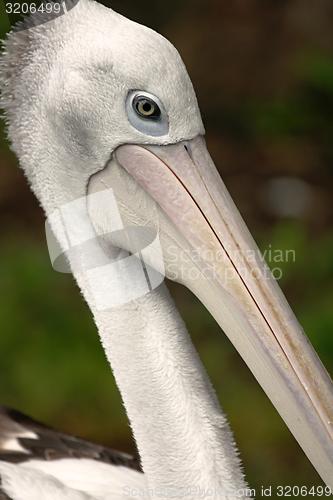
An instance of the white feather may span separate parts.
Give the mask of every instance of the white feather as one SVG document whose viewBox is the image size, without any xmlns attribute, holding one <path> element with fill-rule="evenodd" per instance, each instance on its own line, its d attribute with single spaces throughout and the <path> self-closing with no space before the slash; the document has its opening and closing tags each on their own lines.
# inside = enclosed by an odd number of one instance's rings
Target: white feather
<svg viewBox="0 0 333 500">
<path fill-rule="evenodd" d="M 60 499 L 81 500 L 85 499 L 116 500 L 126 500 L 136 495 L 141 496 L 147 495 L 147 487 L 144 476 L 142 473 L 120 466 L 116 466 L 88 459 L 62 459 L 52 461 L 32 460 L 16 465 L 0 462 L 0 472 L 2 480 L 2 488 L 15 500 L 45 499 L 49 500 Z M 40 497 L 34 497 L 37 491 L 43 491 Z M 29 492 L 30 497 L 24 496 Z"/>
<path fill-rule="evenodd" d="M 50 23 L 12 35 L 6 45 L 7 54 L 2 64 L 2 78 L 6 80 L 4 99 L 11 141 L 29 180 L 47 215 L 64 204 L 85 195 L 88 181 L 96 172 L 104 168 L 115 148 L 122 143 L 168 144 L 190 139 L 204 132 L 195 94 L 182 60 L 173 46 L 157 33 L 130 21 L 91 1 L 81 0 L 69 13 Z M 245 484 L 231 433 L 203 367 L 179 315 L 164 285 L 150 294 L 124 306 L 101 312 L 96 309 L 85 272 L 74 272 L 78 284 L 93 313 L 107 357 L 111 364 L 133 429 L 149 489 L 148 498 L 185 497 L 189 500 L 198 499 L 199 491 L 210 492 L 211 499 L 240 498 L 232 492 L 243 488 Z M 89 499 L 76 489 L 81 485 L 96 498 L 123 498 L 120 491 L 129 479 L 137 484 L 146 481 L 135 472 L 80 461 L 80 467 L 86 468 L 83 479 L 75 462 L 31 463 L 22 466 L 1 464 L 0 469 L 4 488 L 16 500 Z M 134 89 L 141 89 L 159 96 L 167 110 L 169 118 L 169 133 L 162 137 L 148 138 L 133 128 L 127 118 L 124 104 L 127 93 Z M 88 476 L 88 469 L 94 471 L 94 481 Z M 110 488 L 108 496 L 104 497 L 103 488 Z"/>
</svg>

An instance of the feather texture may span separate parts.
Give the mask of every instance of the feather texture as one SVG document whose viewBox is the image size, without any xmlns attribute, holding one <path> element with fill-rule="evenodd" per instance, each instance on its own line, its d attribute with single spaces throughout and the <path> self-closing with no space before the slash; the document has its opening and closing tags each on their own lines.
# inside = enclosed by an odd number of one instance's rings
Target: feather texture
<svg viewBox="0 0 333 500">
<path fill-rule="evenodd" d="M 15 410 L 0 406 L 0 500 L 22 500 L 27 500 L 31 498 L 38 500 L 42 498 L 52 499 L 57 498 L 83 499 L 98 498 L 114 499 L 127 498 L 125 489 L 144 488 L 145 481 L 137 458 L 73 436 L 59 432 Z M 43 496 L 34 497 L 40 489 Z"/>
<path fill-rule="evenodd" d="M 115 451 L 111 449 L 68 434 L 57 431 L 25 415 L 20 412 L 0 405 L 0 461 L 6 461 L 14 463 L 19 463 L 34 459 L 49 461 L 67 458 L 75 458 L 79 459 L 84 458 L 95 460 L 109 464 L 122 466 L 141 471 L 139 460 L 127 454 Z"/>
<path fill-rule="evenodd" d="M 149 498 L 167 499 L 172 495 L 195 500 L 200 491 L 213 490 L 212 499 L 240 498 L 232 492 L 245 487 L 245 482 L 231 431 L 186 328 L 164 284 L 143 296 L 116 307 L 101 309 L 97 307 L 93 291 L 102 289 L 98 274 L 89 275 L 84 261 L 80 268 L 72 267 L 73 274 L 93 314 L 107 358 L 111 365 L 131 424 L 145 475 L 135 471 L 133 459 L 125 458 L 134 468 L 114 464 L 125 459 L 112 451 L 54 431 L 14 413 L 3 410 L 3 454 L 9 460 L 0 462 L 0 471 L 4 491 L 15 500 L 66 499 L 76 500 L 133 498 L 132 486 Z M 0 68 L 0 77 L 10 139 L 31 186 L 48 217 L 56 210 L 61 210 L 74 200 L 85 197 L 91 176 L 105 169 L 117 146 L 128 143 L 164 145 L 190 139 L 205 133 L 192 84 L 178 52 L 166 39 L 151 30 L 130 21 L 90 0 L 81 0 L 68 14 L 34 28 L 11 34 L 5 46 L 5 53 Z M 168 115 L 168 133 L 160 137 L 149 137 L 134 128 L 128 120 L 125 104 L 129 92 L 136 89 L 147 91 L 159 97 Z M 52 227 L 63 250 L 82 224 L 72 224 L 72 233 L 57 227 Z M 95 227 L 86 205 L 79 222 Z M 113 280 L 105 280 L 106 292 L 112 292 Z M 132 192 L 126 198 L 129 205 L 137 194 Z M 119 293 L 124 292 L 127 285 L 120 280 Z M 117 183 L 109 187 L 117 192 Z M 104 249 L 97 244 L 99 255 Z"/>
</svg>

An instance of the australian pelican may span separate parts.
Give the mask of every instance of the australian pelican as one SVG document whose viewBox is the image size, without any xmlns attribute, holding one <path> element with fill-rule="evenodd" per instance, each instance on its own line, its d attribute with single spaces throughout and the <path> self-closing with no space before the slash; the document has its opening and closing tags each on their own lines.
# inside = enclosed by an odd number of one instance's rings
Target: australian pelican
<svg viewBox="0 0 333 500">
<path fill-rule="evenodd" d="M 181 58 L 174 47 L 160 35 L 90 0 L 81 0 L 64 15 L 41 24 L 33 21 L 8 35 L 1 63 L 2 106 L 6 114 L 9 138 L 32 189 L 41 204 L 82 293 L 91 309 L 105 352 L 114 373 L 127 412 L 140 457 L 140 466 L 132 458 L 47 428 L 14 411 L 2 408 L 0 419 L 0 471 L 2 496 L 16 500 L 64 499 L 195 498 L 244 499 L 246 484 L 231 431 L 191 340 L 164 283 L 157 280 L 164 275 L 187 286 L 209 310 L 252 371 L 327 485 L 333 487 L 333 401 L 331 380 L 302 331 L 279 287 L 267 270 L 206 149 L 203 126 L 194 90 Z M 60 215 L 72 213 L 63 225 Z M 86 234 L 97 234 L 86 245 Z M 151 285 L 144 292 L 140 279 Z M 153 249 L 144 257 L 145 247 Z M 124 280 L 118 270 L 124 269 Z"/>
</svg>

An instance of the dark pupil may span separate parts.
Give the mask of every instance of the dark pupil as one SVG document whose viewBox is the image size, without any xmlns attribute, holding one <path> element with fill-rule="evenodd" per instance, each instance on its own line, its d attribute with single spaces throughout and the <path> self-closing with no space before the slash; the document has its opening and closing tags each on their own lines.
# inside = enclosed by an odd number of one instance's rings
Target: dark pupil
<svg viewBox="0 0 333 500">
<path fill-rule="evenodd" d="M 146 101 L 143 105 L 143 108 L 145 112 L 149 112 L 152 111 L 152 107 L 153 108 L 151 103 L 147 102 Z"/>
<path fill-rule="evenodd" d="M 151 100 L 142 96 L 137 96 L 139 97 L 136 97 L 133 104 L 138 114 L 144 118 L 151 119 L 157 119 L 159 118 L 161 113 L 159 108 L 157 104 L 156 104 Z"/>
</svg>

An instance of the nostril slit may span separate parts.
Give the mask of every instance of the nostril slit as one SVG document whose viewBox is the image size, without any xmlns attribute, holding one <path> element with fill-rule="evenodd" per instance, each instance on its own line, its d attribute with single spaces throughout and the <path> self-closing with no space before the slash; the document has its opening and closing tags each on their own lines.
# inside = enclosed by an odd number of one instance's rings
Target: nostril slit
<svg viewBox="0 0 333 500">
<path fill-rule="evenodd" d="M 187 153 L 190 157 L 192 160 L 192 156 L 190 146 L 185 143 L 184 146 L 185 149 Z"/>
</svg>

